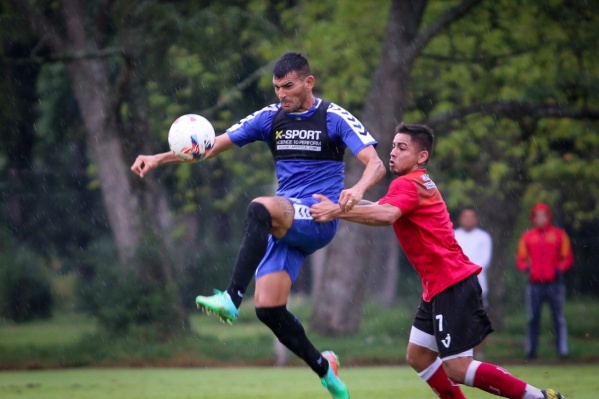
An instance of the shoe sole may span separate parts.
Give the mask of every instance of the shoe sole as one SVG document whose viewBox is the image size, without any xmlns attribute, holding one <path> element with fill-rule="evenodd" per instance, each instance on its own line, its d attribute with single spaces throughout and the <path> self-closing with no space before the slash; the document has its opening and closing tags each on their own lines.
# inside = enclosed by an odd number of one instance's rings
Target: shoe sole
<svg viewBox="0 0 599 399">
<path fill-rule="evenodd" d="M 221 307 L 217 308 L 207 304 L 201 303 L 196 300 L 196 305 L 199 310 L 204 312 L 208 315 L 214 315 L 218 316 L 221 322 L 231 325 L 236 321 L 236 318 L 229 317 L 225 314 L 222 313 L 227 311 Z"/>
</svg>

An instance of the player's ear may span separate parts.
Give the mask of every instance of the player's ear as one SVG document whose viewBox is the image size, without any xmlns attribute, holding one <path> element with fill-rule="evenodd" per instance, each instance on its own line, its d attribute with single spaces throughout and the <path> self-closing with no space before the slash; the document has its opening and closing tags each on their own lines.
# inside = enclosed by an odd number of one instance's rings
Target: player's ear
<svg viewBox="0 0 599 399">
<path fill-rule="evenodd" d="M 315 79 L 314 76 L 310 75 L 304 79 L 304 83 L 305 83 L 307 89 L 311 89 L 313 88 L 315 83 Z"/>
<path fill-rule="evenodd" d="M 421 150 L 418 156 L 418 164 L 426 164 L 426 163 L 428 160 L 429 156 L 429 152 L 425 150 L 422 151 Z"/>
</svg>

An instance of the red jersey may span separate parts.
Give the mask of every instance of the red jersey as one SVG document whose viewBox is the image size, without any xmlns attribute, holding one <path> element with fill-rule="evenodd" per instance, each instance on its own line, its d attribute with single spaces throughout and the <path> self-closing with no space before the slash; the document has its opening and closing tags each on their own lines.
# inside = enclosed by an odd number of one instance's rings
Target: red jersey
<svg viewBox="0 0 599 399">
<path fill-rule="evenodd" d="M 430 179 L 425 170 L 418 170 L 393 180 L 386 195 L 377 202 L 381 204 L 390 204 L 399 208 L 403 215 L 394 223 L 393 227 L 398 240 L 407 258 L 421 277 L 423 288 L 423 301 L 430 302 L 434 296 L 451 286 L 474 274 L 480 273 L 481 267 L 471 262 L 463 252 L 455 238 L 453 227 L 444 201 L 434 182 Z"/>
<path fill-rule="evenodd" d="M 573 265 L 574 259 L 569 238 L 565 231 L 551 224 L 551 212 L 548 206 L 541 203 L 534 207 L 532 214 L 536 210 L 541 209 L 548 212 L 550 220 L 549 224 L 543 228 L 535 227 L 524 232 L 519 241 L 518 246 L 516 263 L 518 268 L 522 271 L 529 272 L 529 281 L 535 283 L 552 283 L 556 281 L 558 271 L 562 273 L 569 269 Z"/>
</svg>

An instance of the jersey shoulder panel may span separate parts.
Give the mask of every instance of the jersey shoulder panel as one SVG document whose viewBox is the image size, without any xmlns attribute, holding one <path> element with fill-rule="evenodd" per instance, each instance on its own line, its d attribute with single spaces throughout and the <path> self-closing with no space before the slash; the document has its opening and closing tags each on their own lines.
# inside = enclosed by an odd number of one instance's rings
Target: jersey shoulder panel
<svg viewBox="0 0 599 399">
<path fill-rule="evenodd" d="M 339 122 L 339 118 L 342 121 L 357 134 L 363 136 L 370 136 L 369 132 L 359 120 L 348 111 L 336 104 L 331 102 L 327 110 L 327 114 L 332 117 L 333 121 Z"/>
<path fill-rule="evenodd" d="M 258 140 L 264 141 L 268 140 L 271 125 L 274 117 L 279 109 L 278 104 L 272 104 L 247 116 L 229 128 L 227 132 L 234 143 L 240 146 Z"/>
<path fill-rule="evenodd" d="M 264 118 L 276 113 L 279 109 L 279 104 L 272 104 L 265 107 L 249 115 L 242 119 L 238 122 L 227 129 L 228 132 L 236 130 L 240 128 L 245 124 L 251 121 L 258 119 Z"/>
</svg>

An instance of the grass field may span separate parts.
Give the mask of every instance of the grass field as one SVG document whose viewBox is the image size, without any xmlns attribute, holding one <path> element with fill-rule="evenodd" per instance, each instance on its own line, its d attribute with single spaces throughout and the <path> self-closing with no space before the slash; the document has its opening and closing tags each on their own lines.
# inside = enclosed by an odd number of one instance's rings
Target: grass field
<svg viewBox="0 0 599 399">
<path fill-rule="evenodd" d="M 246 304 L 239 321 L 233 327 L 223 325 L 214 318 L 194 313 L 191 319 L 193 333 L 165 342 L 153 340 L 141 330 L 134 330 L 124 337 L 112 337 L 104 333 L 92 318 L 79 314 L 59 314 L 51 319 L 19 325 L 0 319 L 0 368 L 8 371 L 0 371 L 0 399 L 34 399 L 73 398 L 114 399 L 157 398 L 166 399 L 293 398 L 326 399 L 330 397 L 307 367 L 272 368 L 250 366 L 271 364 L 273 360 L 273 339 L 271 333 L 257 321 L 250 304 Z M 557 388 L 570 399 L 599 399 L 599 301 L 586 299 L 567 303 L 567 315 L 570 325 L 571 358 L 566 364 L 556 361 L 547 311 L 543 319 L 542 348 L 539 361 L 527 365 L 523 363 L 522 343 L 526 316 L 521 312 L 507 313 L 505 325 L 488 339 L 486 357 L 491 362 L 507 366 L 510 372 L 536 386 Z M 353 398 L 435 399 L 436 397 L 410 368 L 396 365 L 403 363 L 414 304 L 404 303 L 392 309 L 383 309 L 370 305 L 365 308 L 363 326 L 357 335 L 345 337 L 326 337 L 308 332 L 316 347 L 338 351 L 344 363 L 341 374 L 349 387 Z M 297 297 L 291 305 L 300 320 L 309 321 L 310 303 Z M 490 398 L 494 396 L 469 388 L 463 388 L 469 399 Z M 394 364 L 394 366 L 358 367 L 366 364 Z M 300 361 L 290 355 L 290 365 L 301 365 Z M 232 368 L 233 364 L 251 367 Z M 206 367 L 223 364 L 224 368 Z M 17 369 L 46 369 L 24 371 Z"/>
<path fill-rule="evenodd" d="M 308 368 L 223 368 L 181 369 L 177 368 L 157 369 L 81 369 L 14 372 L 0 372 L 0 399 L 62 399 L 67 398 L 88 399 L 196 399 L 227 399 L 236 398 L 259 399 L 326 399 L 331 398 Z M 409 367 L 350 367 L 341 369 L 341 375 L 350 389 L 352 399 L 398 399 L 437 398 Z M 599 390 L 599 368 L 595 366 L 537 366 L 515 366 L 509 371 L 536 386 L 557 388 L 569 399 L 597 399 Z M 465 387 L 465 395 L 471 399 L 481 399 L 494 397 L 484 392 Z"/>
<path fill-rule="evenodd" d="M 134 330 L 124 337 L 106 335 L 91 317 L 74 313 L 60 313 L 51 319 L 19 324 L 0 319 L 0 369 L 33 369 L 51 367 L 151 366 L 270 365 L 274 361 L 273 338 L 269 330 L 256 319 L 251 302 L 244 303 L 239 321 L 233 326 L 222 325 L 215 317 L 208 317 L 197 312 L 192 313 L 191 322 L 192 333 L 166 342 L 157 341 L 142 330 Z M 340 337 L 325 337 L 309 331 L 311 303 L 305 298 L 293 298 L 292 310 L 304 323 L 311 339 L 318 348 L 335 350 L 343 357 L 345 365 L 360 365 L 403 364 L 415 304 L 404 302 L 391 309 L 382 309 L 371 304 L 366 306 L 361 331 L 356 335 Z M 599 301 L 586 299 L 568 301 L 566 309 L 570 339 L 570 363 L 599 363 Z M 523 345 L 525 328 L 525 316 L 523 312 L 506 313 L 505 325 L 487 338 L 486 358 L 499 364 L 523 362 Z M 557 363 L 548 311 L 544 311 L 542 332 L 540 339 L 539 363 Z M 300 361 L 290 356 L 291 365 L 301 365 Z"/>
</svg>

